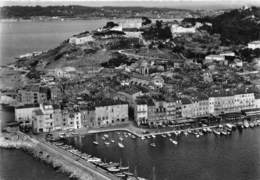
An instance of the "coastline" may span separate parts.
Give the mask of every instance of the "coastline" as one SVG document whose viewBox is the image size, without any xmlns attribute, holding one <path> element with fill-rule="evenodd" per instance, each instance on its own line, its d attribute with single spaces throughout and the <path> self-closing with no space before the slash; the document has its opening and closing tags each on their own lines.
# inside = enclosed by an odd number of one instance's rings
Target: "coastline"
<svg viewBox="0 0 260 180">
<path fill-rule="evenodd" d="M 55 151 L 51 152 L 51 150 L 44 147 L 44 145 L 38 141 L 20 132 L 16 132 L 18 133 L 3 133 L 0 138 L 0 148 L 11 149 L 18 149 L 23 151 L 33 156 L 34 158 L 39 160 L 51 166 L 57 171 L 61 172 L 69 176 L 69 178 L 73 179 L 82 180 L 101 180 L 102 178 L 96 174 L 92 172 L 88 171 L 78 165 L 78 166 L 70 160 L 64 158 L 64 155 L 55 154 Z"/>
</svg>

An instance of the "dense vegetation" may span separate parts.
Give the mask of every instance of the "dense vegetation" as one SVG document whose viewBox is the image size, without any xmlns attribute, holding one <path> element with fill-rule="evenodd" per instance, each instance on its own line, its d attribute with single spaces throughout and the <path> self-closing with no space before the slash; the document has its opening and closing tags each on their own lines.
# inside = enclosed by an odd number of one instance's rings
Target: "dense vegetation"
<svg viewBox="0 0 260 180">
<path fill-rule="evenodd" d="M 244 44 L 254 40 L 260 39 L 260 8 L 252 7 L 253 8 L 245 9 L 238 9 L 227 12 L 215 17 L 208 17 L 195 19 L 193 18 L 186 19 L 183 21 L 188 22 L 194 24 L 195 21 L 204 23 L 208 22 L 212 24 L 212 26 L 208 25 L 205 24 L 201 29 L 202 29 L 206 30 L 212 34 L 217 33 L 221 35 L 221 41 L 225 44 L 235 44 L 239 43 Z"/>
<path fill-rule="evenodd" d="M 108 68 L 114 68 L 119 66 L 122 65 L 127 64 L 125 65 L 130 65 L 135 62 L 137 61 L 134 59 L 128 59 L 127 56 L 116 52 L 117 53 L 113 53 L 113 55 L 111 59 L 107 62 L 102 63 L 101 66 Z"/>
<path fill-rule="evenodd" d="M 162 22 L 157 20 L 155 24 L 156 25 L 154 25 L 147 29 L 145 29 L 143 33 L 142 32 L 142 36 L 145 38 L 143 39 L 150 40 L 162 40 L 171 39 L 172 37 L 172 35 L 170 27 Z"/>
</svg>

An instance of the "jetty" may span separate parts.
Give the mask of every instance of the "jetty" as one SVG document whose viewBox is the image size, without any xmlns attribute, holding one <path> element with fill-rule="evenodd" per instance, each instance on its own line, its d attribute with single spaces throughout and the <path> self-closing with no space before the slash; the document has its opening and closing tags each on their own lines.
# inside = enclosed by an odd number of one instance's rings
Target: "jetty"
<svg viewBox="0 0 260 180">
<path fill-rule="evenodd" d="M 37 158 L 39 158 L 53 165 L 55 164 L 59 166 L 67 173 L 71 174 L 71 176 L 75 177 L 81 180 L 85 179 L 94 180 L 119 180 L 119 178 L 113 174 L 106 171 L 82 159 L 80 159 L 72 154 L 50 143 L 39 137 L 29 136 L 19 131 L 12 134 L 4 134 L 0 139 L 0 148 L 10 148 L 23 149 L 33 154 Z M 45 155 L 43 158 L 43 153 Z"/>
</svg>

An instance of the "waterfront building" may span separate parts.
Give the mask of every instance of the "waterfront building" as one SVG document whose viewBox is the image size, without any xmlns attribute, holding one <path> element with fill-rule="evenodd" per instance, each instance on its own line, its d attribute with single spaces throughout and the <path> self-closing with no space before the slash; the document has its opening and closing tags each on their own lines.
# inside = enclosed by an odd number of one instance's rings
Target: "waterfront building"
<svg viewBox="0 0 260 180">
<path fill-rule="evenodd" d="M 91 106 L 80 106 L 80 110 L 81 116 L 82 127 L 88 128 L 89 127 L 94 127 L 95 125 L 95 116 L 96 116 L 95 112 L 95 108 Z"/>
<path fill-rule="evenodd" d="M 183 98 L 181 98 L 181 105 L 182 103 L 181 107 L 182 117 L 195 117 L 195 106 L 189 98 L 185 97 Z"/>
<path fill-rule="evenodd" d="M 223 113 L 230 113 L 253 108 L 255 107 L 255 100 L 254 93 L 247 93 L 245 94 L 239 94 L 227 96 L 216 95 L 212 97 L 212 95 L 209 99 L 209 113 L 215 115 L 217 115 Z"/>
<path fill-rule="evenodd" d="M 147 102 L 145 98 L 140 98 L 142 97 L 138 98 L 137 98 L 135 102 L 135 106 L 134 113 L 135 120 L 138 126 L 142 124 L 147 124 L 148 116 L 148 107 Z"/>
<path fill-rule="evenodd" d="M 81 118 L 81 113 L 77 111 L 72 111 L 68 113 L 67 116 L 67 127 L 71 129 L 78 129 L 82 127 Z"/>
<path fill-rule="evenodd" d="M 48 132 L 50 132 L 54 130 L 54 109 L 52 105 L 42 104 L 41 104 L 39 109 L 37 109 L 33 111 L 33 115 L 32 120 L 33 118 L 32 125 L 33 131 L 37 133 Z"/>
<path fill-rule="evenodd" d="M 260 49 L 260 40 L 256 41 L 255 41 L 248 43 L 248 48 L 253 50 L 258 49 Z"/>
<path fill-rule="evenodd" d="M 32 124 L 33 112 L 38 109 L 39 109 L 40 106 L 37 104 L 30 104 L 32 105 L 27 105 L 15 107 L 15 121 L 16 121 L 23 124 L 24 125 L 32 126 Z"/>
<path fill-rule="evenodd" d="M 128 104 L 125 102 L 124 102 L 117 100 L 104 99 L 104 100 L 99 101 L 95 102 L 95 115 L 94 126 L 96 127 L 100 127 L 111 126 L 121 124 L 128 123 L 129 119 L 128 110 Z"/>
</svg>

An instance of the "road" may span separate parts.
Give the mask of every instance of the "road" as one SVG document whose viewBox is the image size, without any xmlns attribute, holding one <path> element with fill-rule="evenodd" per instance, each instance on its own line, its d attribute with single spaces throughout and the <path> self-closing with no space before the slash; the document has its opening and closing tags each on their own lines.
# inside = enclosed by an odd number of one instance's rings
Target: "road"
<svg viewBox="0 0 260 180">
<path fill-rule="evenodd" d="M 50 153 L 56 154 L 60 156 L 77 167 L 86 172 L 91 176 L 97 179 L 98 180 L 120 180 L 119 178 L 112 174 L 84 160 L 74 155 L 69 152 L 62 149 L 42 139 L 38 138 L 32 138 L 37 141 L 38 141 L 38 145 L 39 143 L 43 148 L 47 150 L 47 152 L 52 152 Z"/>
</svg>

